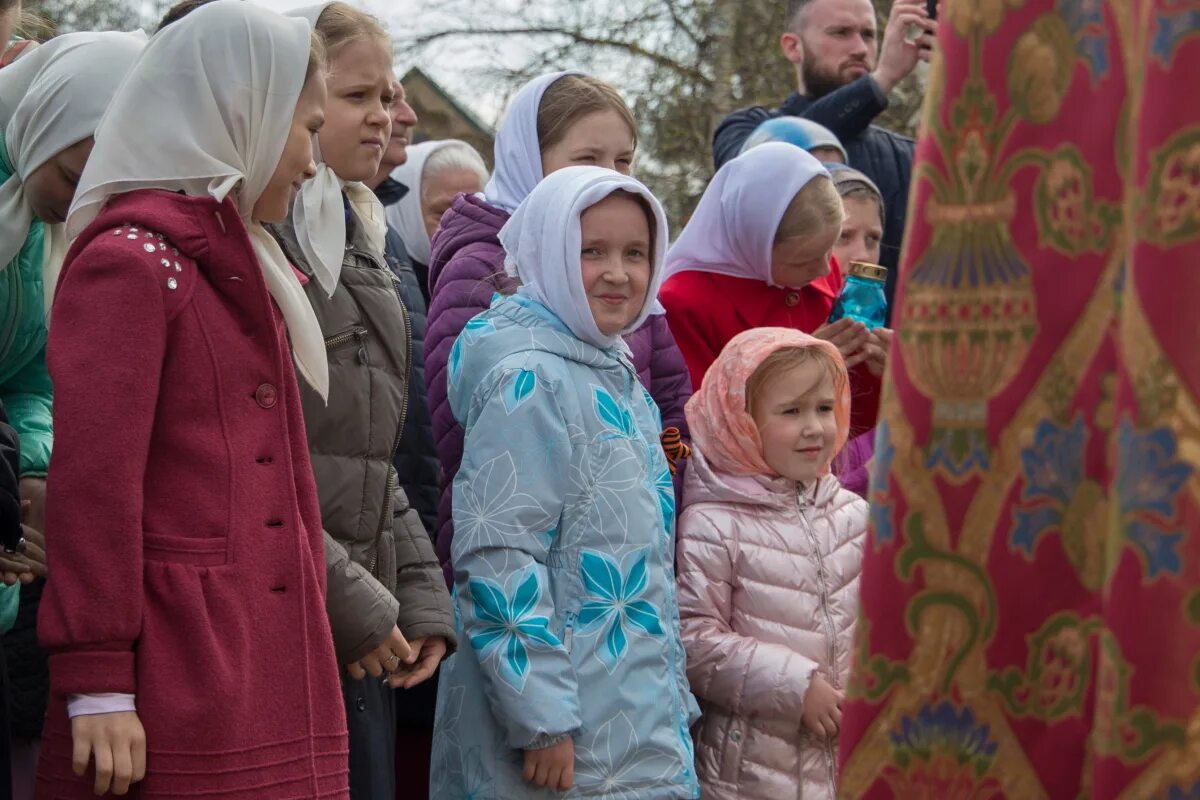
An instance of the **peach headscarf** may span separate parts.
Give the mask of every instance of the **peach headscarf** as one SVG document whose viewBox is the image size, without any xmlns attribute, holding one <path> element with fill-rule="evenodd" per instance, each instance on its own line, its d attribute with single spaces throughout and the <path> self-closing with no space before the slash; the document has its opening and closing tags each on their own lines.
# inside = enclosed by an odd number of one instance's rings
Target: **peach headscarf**
<svg viewBox="0 0 1200 800">
<path fill-rule="evenodd" d="M 775 351 L 786 348 L 817 348 L 829 354 L 839 366 L 838 374 L 834 376 L 835 391 L 839 394 L 835 408 L 837 435 L 834 456 L 846 443 L 849 428 L 850 390 L 843 359 L 834 345 L 790 328 L 766 327 L 747 330 L 730 340 L 705 375 L 701 387 L 686 404 L 685 411 L 693 443 L 713 467 L 722 472 L 734 475 L 779 477 L 763 458 L 763 447 L 756 424 L 746 406 L 746 383 L 764 361 Z M 829 465 L 825 465 L 822 475 L 829 471 Z"/>
</svg>

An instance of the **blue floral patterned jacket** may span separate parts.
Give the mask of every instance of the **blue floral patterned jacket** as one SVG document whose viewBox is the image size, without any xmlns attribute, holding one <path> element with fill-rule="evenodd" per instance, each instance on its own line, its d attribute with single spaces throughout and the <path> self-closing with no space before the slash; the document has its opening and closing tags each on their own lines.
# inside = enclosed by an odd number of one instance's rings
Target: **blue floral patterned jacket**
<svg viewBox="0 0 1200 800">
<path fill-rule="evenodd" d="M 454 414 L 466 431 L 464 457 L 453 488 L 455 585 L 460 641 L 471 643 L 446 662 L 440 678 L 431 798 L 564 798 L 564 794 L 536 791 L 521 779 L 523 750 L 548 746 L 570 734 L 576 747 L 575 783 L 567 798 L 698 798 L 689 726 L 700 714 L 686 680 L 673 575 L 675 506 L 672 479 L 659 442 L 660 414 L 621 350 L 601 350 L 578 339 L 542 305 L 520 296 L 501 299 L 468 323 L 448 357 L 449 395 Z"/>
</svg>

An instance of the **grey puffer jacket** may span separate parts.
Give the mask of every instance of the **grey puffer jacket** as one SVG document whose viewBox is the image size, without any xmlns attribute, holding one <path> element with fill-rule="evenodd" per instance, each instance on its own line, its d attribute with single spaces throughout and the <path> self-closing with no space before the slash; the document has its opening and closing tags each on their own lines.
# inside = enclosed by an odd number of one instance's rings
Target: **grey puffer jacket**
<svg viewBox="0 0 1200 800">
<path fill-rule="evenodd" d="M 408 640 L 440 635 L 454 648 L 455 638 L 451 603 L 430 538 L 397 479 L 393 459 L 406 419 L 411 350 L 410 319 L 400 297 L 397 280 L 379 257 L 373 254 L 353 219 L 348 220 L 348 241 L 338 286 L 330 298 L 313 278 L 305 289 L 322 329 L 329 358 L 330 392 L 327 405 L 308 387 L 301 383 L 301 398 L 325 531 L 328 584 L 327 607 L 339 662 L 348 663 L 362 658 L 384 641 L 395 624 Z M 309 278 L 313 275 L 290 222 L 270 227 L 290 261 Z"/>
</svg>

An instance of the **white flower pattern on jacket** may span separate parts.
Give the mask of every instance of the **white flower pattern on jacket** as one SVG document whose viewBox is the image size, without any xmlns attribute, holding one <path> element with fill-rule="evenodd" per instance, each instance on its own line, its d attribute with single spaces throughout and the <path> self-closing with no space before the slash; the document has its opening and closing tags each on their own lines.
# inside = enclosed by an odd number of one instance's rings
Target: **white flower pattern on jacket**
<svg viewBox="0 0 1200 800">
<path fill-rule="evenodd" d="M 444 663 L 439 686 L 431 797 L 681 800 L 700 796 L 689 729 L 699 713 L 687 683 L 674 582 L 674 497 L 669 470 L 659 441 L 660 417 L 621 349 L 601 350 L 576 338 L 540 304 L 519 296 L 495 300 L 491 308 L 471 321 L 452 349 L 449 386 L 450 404 L 466 432 L 464 456 L 454 484 L 453 508 L 456 533 L 452 548 L 460 637 L 469 644 Z M 575 738 L 577 770 L 574 788 L 565 794 L 538 790 L 521 780 L 523 750 L 548 745 L 567 733 Z"/>
</svg>

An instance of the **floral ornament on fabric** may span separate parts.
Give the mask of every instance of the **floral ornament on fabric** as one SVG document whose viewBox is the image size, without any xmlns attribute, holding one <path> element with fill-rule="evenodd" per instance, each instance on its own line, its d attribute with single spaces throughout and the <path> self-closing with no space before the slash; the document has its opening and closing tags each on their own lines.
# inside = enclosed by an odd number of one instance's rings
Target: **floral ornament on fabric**
<svg viewBox="0 0 1200 800">
<path fill-rule="evenodd" d="M 877 545 L 893 542 L 895 535 L 895 531 L 893 515 L 895 502 L 888 500 L 888 482 L 896 452 L 896 448 L 891 439 L 890 425 L 884 420 L 878 424 L 875 439 L 875 451 L 869 492 L 870 500 L 870 517 L 874 540 Z"/>
<path fill-rule="evenodd" d="M 484 335 L 495 332 L 495 323 L 481 314 L 467 321 L 463 330 L 455 340 L 448 358 L 448 375 L 451 386 L 456 385 L 461 374 L 463 351 L 467 343 L 475 340 Z"/>
<path fill-rule="evenodd" d="M 971 707 L 961 707 L 947 699 L 935 705 L 929 703 L 921 707 L 915 715 L 905 715 L 890 735 L 894 765 L 885 766 L 884 777 L 897 798 L 939 797 L 987 800 L 1003 796 L 996 778 L 988 774 L 996 758 L 998 745 L 986 723 L 978 723 Z"/>
<path fill-rule="evenodd" d="M 1119 469 L 1117 475 L 1116 490 L 1122 528 L 1126 537 L 1137 549 L 1142 557 L 1148 579 L 1153 580 L 1163 572 L 1179 575 L 1183 567 L 1178 547 L 1184 535 L 1182 531 L 1170 531 L 1169 526 L 1175 517 L 1175 503 L 1177 495 L 1193 473 L 1193 467 L 1178 458 L 1175 437 L 1169 428 L 1162 427 L 1142 432 L 1135 431 L 1127 418 L 1120 423 L 1117 439 Z"/>
<path fill-rule="evenodd" d="M 522 692 L 529 672 L 529 660 L 527 648 L 542 649 L 558 649 L 563 645 L 549 630 L 547 617 L 535 614 L 542 592 L 537 572 L 531 569 L 514 576 L 510 583 L 520 582 L 511 599 L 495 582 L 482 578 L 471 578 L 468 584 L 476 622 L 472 627 L 469 636 L 472 647 L 479 655 L 482 663 L 495 659 L 496 671 L 502 680 L 517 692 Z"/>
<path fill-rule="evenodd" d="M 672 476 L 674 471 L 670 469 L 664 469 L 657 478 L 655 485 L 666 534 L 670 537 L 674 530 L 676 509 L 674 487 Z"/>
<path fill-rule="evenodd" d="M 617 436 L 624 438 L 636 438 L 636 426 L 631 412 L 603 388 L 598 386 L 593 386 L 594 410 L 598 419 Z"/>
<path fill-rule="evenodd" d="M 505 379 L 502 398 L 506 412 L 510 415 L 535 393 L 537 386 L 537 379 L 535 373 L 530 370 L 521 369 L 516 371 Z"/>
<path fill-rule="evenodd" d="M 631 554 L 633 563 L 628 573 L 622 572 L 619 564 L 610 556 L 602 552 L 583 550 L 581 557 L 581 576 L 587 592 L 587 599 L 579 613 L 578 619 L 580 634 L 601 633 L 605 641 L 596 648 L 597 657 L 609 673 L 613 673 L 628 649 L 628 633 L 661 637 L 664 633 L 658 608 L 640 597 L 648 588 L 646 563 L 648 552 L 644 549 Z"/>
<path fill-rule="evenodd" d="M 775 351 L 786 348 L 814 348 L 823 350 L 839 364 L 844 364 L 841 355 L 832 344 L 789 328 L 764 327 L 748 330 L 730 340 L 705 375 L 701 386 L 684 407 L 693 443 L 715 469 L 730 475 L 778 477 L 776 472 L 766 463 L 757 427 L 746 406 L 746 384 L 758 367 Z M 834 453 L 840 452 L 848 437 L 850 410 L 850 388 L 842 366 L 841 392 L 836 404 L 837 435 Z M 822 473 L 830 472 L 828 463 Z"/>
<path fill-rule="evenodd" d="M 599 726 L 592 738 L 580 744 L 576 777 L 576 783 L 581 792 L 590 796 L 594 794 L 607 800 L 639 800 L 651 789 L 671 786 L 679 764 L 679 755 L 657 747 L 642 745 L 632 722 L 623 711 Z"/>
</svg>

